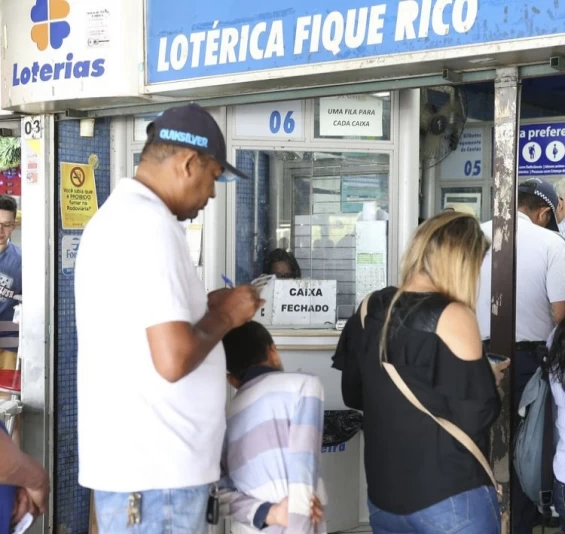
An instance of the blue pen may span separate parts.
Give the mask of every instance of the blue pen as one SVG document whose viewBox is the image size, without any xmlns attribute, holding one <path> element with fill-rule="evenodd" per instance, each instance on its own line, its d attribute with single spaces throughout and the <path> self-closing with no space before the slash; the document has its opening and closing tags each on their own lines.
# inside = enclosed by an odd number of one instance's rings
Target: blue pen
<svg viewBox="0 0 565 534">
<path fill-rule="evenodd" d="M 224 274 L 221 275 L 221 276 L 226 285 L 231 288 L 234 288 L 234 283 Z"/>
</svg>

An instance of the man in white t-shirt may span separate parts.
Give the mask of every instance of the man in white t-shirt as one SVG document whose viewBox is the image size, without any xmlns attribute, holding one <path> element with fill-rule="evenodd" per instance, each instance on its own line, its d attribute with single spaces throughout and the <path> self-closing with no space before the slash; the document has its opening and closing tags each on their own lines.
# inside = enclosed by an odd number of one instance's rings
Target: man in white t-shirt
<svg viewBox="0 0 565 534">
<path fill-rule="evenodd" d="M 518 188 L 518 202 L 516 248 L 516 348 L 512 368 L 514 375 L 512 394 L 512 423 L 515 428 L 519 420 L 517 413 L 518 405 L 526 384 L 539 366 L 537 347 L 544 346 L 551 331 L 565 316 L 565 241 L 558 233 L 558 224 L 562 218 L 557 214 L 558 198 L 551 184 L 536 178 L 521 183 Z M 477 314 L 482 338 L 487 346 L 490 338 L 492 253 L 489 249 L 481 268 L 480 289 L 477 305 Z M 521 490 L 518 477 L 514 475 L 512 489 L 512 521 L 514 534 L 531 534 L 537 510 Z M 492 220 L 482 225 L 483 232 L 492 240 Z"/>
<path fill-rule="evenodd" d="M 215 194 L 215 182 L 233 176 L 247 178 L 227 162 L 225 139 L 211 115 L 199 106 L 190 105 L 167 110 L 148 126 L 148 137 L 135 178 L 124 178 L 89 223 L 82 237 L 76 264 L 75 292 L 78 345 L 78 398 L 79 484 L 93 490 L 100 534 L 130 533 L 155 534 L 169 532 L 204 534 L 207 530 L 205 514 L 210 484 L 219 479 L 221 451 L 225 428 L 225 356 L 221 341 L 227 332 L 251 320 L 261 303 L 258 293 L 250 285 L 207 294 L 190 257 L 187 242 L 179 221 L 195 218 Z"/>
</svg>

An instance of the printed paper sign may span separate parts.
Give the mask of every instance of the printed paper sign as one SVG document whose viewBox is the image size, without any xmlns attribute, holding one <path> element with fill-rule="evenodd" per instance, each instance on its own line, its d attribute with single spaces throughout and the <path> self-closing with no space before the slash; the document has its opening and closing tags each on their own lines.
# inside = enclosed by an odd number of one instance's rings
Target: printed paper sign
<svg viewBox="0 0 565 534">
<path fill-rule="evenodd" d="M 349 137 L 382 137 L 383 102 L 380 98 L 362 95 L 355 95 L 326 98 L 320 98 L 320 136 Z"/>
<path fill-rule="evenodd" d="M 525 125 L 520 127 L 519 146 L 519 176 L 538 176 L 559 175 L 565 173 L 565 123 L 545 123 L 547 124 Z"/>
<path fill-rule="evenodd" d="M 72 275 L 75 267 L 76 259 L 77 254 L 80 242 L 80 235 L 64 235 L 62 238 L 62 271 L 63 275 L 68 276 Z"/>
<path fill-rule="evenodd" d="M 97 196 L 95 182 L 94 171 L 91 165 L 78 164 L 74 163 L 61 163 L 61 209 L 62 225 L 63 229 L 83 229 L 98 209 Z"/>
</svg>

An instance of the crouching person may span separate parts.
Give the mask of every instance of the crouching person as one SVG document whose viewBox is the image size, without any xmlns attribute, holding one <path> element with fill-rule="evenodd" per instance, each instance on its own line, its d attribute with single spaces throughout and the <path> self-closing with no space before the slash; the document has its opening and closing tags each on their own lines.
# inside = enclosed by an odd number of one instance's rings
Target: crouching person
<svg viewBox="0 0 565 534">
<path fill-rule="evenodd" d="M 263 531 L 275 534 L 326 534 L 326 528 L 322 518 L 321 501 L 325 500 L 323 482 L 319 476 L 319 461 L 323 431 L 324 395 L 322 384 L 317 377 L 302 373 L 284 373 L 277 349 L 269 332 L 261 325 L 254 321 L 230 332 L 224 339 L 229 383 L 238 390 L 228 408 L 226 436 L 222 464 L 223 476 L 220 486 L 220 498 L 222 513 L 236 522 L 231 531 L 240 534 Z"/>
</svg>

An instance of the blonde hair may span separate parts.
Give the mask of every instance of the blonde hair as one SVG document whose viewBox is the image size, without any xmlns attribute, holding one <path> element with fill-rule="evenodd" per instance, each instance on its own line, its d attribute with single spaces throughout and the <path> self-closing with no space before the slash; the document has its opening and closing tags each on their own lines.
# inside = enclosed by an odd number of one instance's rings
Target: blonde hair
<svg viewBox="0 0 565 534">
<path fill-rule="evenodd" d="M 401 284 L 388 309 L 381 336 L 379 353 L 381 361 L 386 361 L 388 334 L 393 309 L 411 279 L 418 274 L 427 275 L 438 292 L 452 300 L 463 304 L 475 311 L 480 270 L 483 259 L 490 246 L 490 242 L 481 229 L 478 221 L 474 216 L 459 212 L 446 211 L 426 220 L 417 230 L 408 246 L 403 258 L 401 273 Z"/>
</svg>

